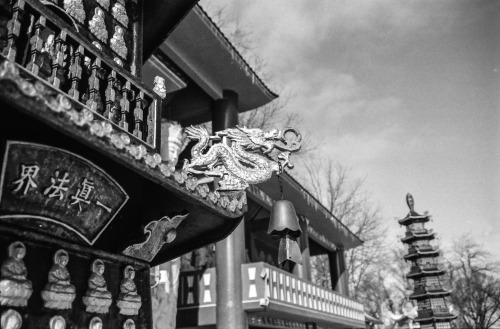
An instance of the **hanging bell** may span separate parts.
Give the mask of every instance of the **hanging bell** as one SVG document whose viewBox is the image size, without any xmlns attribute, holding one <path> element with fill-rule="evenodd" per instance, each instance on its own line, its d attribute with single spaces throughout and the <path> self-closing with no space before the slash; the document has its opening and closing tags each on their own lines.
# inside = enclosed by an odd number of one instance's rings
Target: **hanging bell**
<svg viewBox="0 0 500 329">
<path fill-rule="evenodd" d="M 268 233 L 272 236 L 279 237 L 280 239 L 278 259 L 278 263 L 281 265 L 284 261 L 288 260 L 298 264 L 302 264 L 302 258 L 300 248 L 297 240 L 302 233 L 296 213 L 292 203 L 287 200 L 278 200 L 273 205 L 271 212 Z"/>
</svg>

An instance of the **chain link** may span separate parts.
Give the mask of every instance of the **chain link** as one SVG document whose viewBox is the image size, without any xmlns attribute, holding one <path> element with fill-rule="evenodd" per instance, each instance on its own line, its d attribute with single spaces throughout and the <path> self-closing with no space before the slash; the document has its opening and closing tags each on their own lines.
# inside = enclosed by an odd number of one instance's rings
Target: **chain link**
<svg viewBox="0 0 500 329">
<path fill-rule="evenodd" d="M 280 161 L 278 161 L 279 170 L 277 174 L 278 182 L 279 182 L 280 192 L 280 197 L 282 201 L 283 199 L 283 187 L 282 176 L 283 170 L 282 165 Z"/>
</svg>

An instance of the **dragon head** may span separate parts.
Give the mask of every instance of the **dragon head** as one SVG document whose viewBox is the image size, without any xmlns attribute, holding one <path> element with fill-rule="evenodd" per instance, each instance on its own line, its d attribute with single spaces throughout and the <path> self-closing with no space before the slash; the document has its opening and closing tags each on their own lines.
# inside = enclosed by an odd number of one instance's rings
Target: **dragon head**
<svg viewBox="0 0 500 329">
<path fill-rule="evenodd" d="M 301 134 L 294 128 L 288 127 L 278 132 L 277 143 L 275 143 L 275 147 L 279 150 L 287 152 L 296 152 L 300 150 L 302 137 Z M 294 137 L 290 138 L 290 134 L 294 135 Z"/>
<path fill-rule="evenodd" d="M 283 130 L 274 129 L 266 131 L 256 128 L 237 127 L 237 129 L 246 136 L 249 143 L 246 143 L 246 147 L 253 150 L 262 150 L 266 154 L 272 152 L 275 148 L 281 151 L 290 152 L 297 152 L 300 148 L 301 135 L 295 128 L 286 128 Z M 289 140 L 289 133 L 295 134 L 295 139 Z"/>
</svg>

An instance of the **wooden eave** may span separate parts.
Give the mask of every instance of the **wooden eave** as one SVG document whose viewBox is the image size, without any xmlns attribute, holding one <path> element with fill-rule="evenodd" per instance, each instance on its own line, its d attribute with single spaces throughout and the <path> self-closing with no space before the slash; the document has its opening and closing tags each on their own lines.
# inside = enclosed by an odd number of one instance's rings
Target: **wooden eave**
<svg viewBox="0 0 500 329">
<path fill-rule="evenodd" d="M 363 241 L 353 233 L 343 224 L 329 211 L 304 187 L 288 173 L 283 173 L 283 180 L 284 198 L 292 202 L 297 214 L 306 217 L 309 221 L 308 225 L 326 239 L 337 247 L 341 247 L 347 250 L 361 245 Z M 259 184 L 258 187 L 273 200 L 280 200 L 280 191 L 277 179 L 274 174 L 273 177 L 266 182 Z M 317 242 L 329 250 L 334 251 L 328 245 L 323 242 L 323 238 L 319 239 L 309 233 L 309 237 Z M 266 204 L 261 202 L 262 205 L 270 209 L 273 204 Z M 260 198 L 250 191 L 249 196 L 254 195 L 255 200 Z"/>
<path fill-rule="evenodd" d="M 152 54 L 165 40 L 172 32 L 175 28 L 196 4 L 200 0 L 157 0 L 155 1 L 144 1 L 143 28 L 143 62 L 147 61 Z"/>
<path fill-rule="evenodd" d="M 421 215 L 413 211 L 409 213 L 405 218 L 398 220 L 398 222 L 400 225 L 404 225 L 406 226 L 411 224 L 415 222 L 424 222 L 424 223 L 429 221 L 429 215 Z"/>
<path fill-rule="evenodd" d="M 168 65 L 173 65 L 187 77 L 189 82 L 184 90 L 165 106 L 168 106 L 169 115 L 172 119 L 183 122 L 197 123 L 198 118 L 211 118 L 211 101 L 222 98 L 223 90 L 231 90 L 237 93 L 239 98 L 239 111 L 243 112 L 255 109 L 272 101 L 277 97 L 262 80 L 200 6 L 196 6 L 191 10 L 164 42 L 160 46 L 153 56 L 164 61 L 169 61 Z M 185 103 L 184 98 L 197 99 L 197 103 Z"/>
<path fill-rule="evenodd" d="M 407 278 L 419 277 L 423 276 L 440 275 L 445 273 L 445 270 L 443 269 L 431 270 L 433 271 L 426 270 L 422 270 L 422 269 L 418 272 L 411 272 L 406 275 Z"/>
<path fill-rule="evenodd" d="M 429 322 L 433 321 L 438 322 L 453 320 L 457 318 L 457 315 L 454 315 L 450 314 L 448 315 L 439 315 L 441 316 L 436 315 L 428 317 L 418 317 L 413 320 L 416 322 Z"/>
<path fill-rule="evenodd" d="M 430 297 L 428 298 L 435 297 L 441 297 L 449 296 L 451 292 L 443 290 L 437 291 L 430 291 L 426 289 L 425 291 L 421 293 L 419 292 L 412 292 L 414 293 L 408 297 L 411 299 L 420 299 Z"/>
<path fill-rule="evenodd" d="M 120 149 L 111 142 L 110 134 L 100 135 L 93 131 L 92 124 L 104 120 L 94 112 L 94 122 L 77 124 L 75 120 L 75 114 L 90 110 L 86 106 L 67 97 L 71 107 L 65 111 L 58 111 L 53 105 L 57 96 L 62 93 L 15 63 L 20 73 L 14 76 L 0 75 L 0 101 L 2 108 L 0 124 L 0 151 L 4 151 L 6 141 L 13 140 L 43 144 L 68 150 L 88 159 L 107 172 L 126 189 L 131 198 L 93 246 L 99 249 L 118 254 L 133 241 L 140 242 L 146 239 L 143 229 L 148 223 L 164 216 L 188 211 L 189 215 L 177 229 L 177 237 L 173 242 L 164 246 L 151 263 L 153 265 L 167 261 L 199 247 L 225 238 L 237 226 L 246 210 L 246 201 L 243 207 L 230 210 L 227 201 L 246 196 L 244 192 L 222 193 L 212 199 L 195 188 L 191 189 L 187 178 L 179 172 L 165 172 L 159 165 L 151 163 L 152 150 L 137 159 L 126 148 Z M 7 60 L 0 54 L 0 64 Z M 130 146 L 134 144 L 133 139 Z"/>
<path fill-rule="evenodd" d="M 404 243 L 409 243 L 410 241 L 417 240 L 424 240 L 428 239 L 429 240 L 433 240 L 435 237 L 435 233 L 433 232 L 430 232 L 421 234 L 416 233 L 412 233 L 411 235 L 406 236 L 400 240 Z"/>
<path fill-rule="evenodd" d="M 417 249 L 415 253 L 410 253 L 404 256 L 405 261 L 406 260 L 410 260 L 414 258 L 416 258 L 420 256 L 428 256 L 432 255 L 437 256 L 439 255 L 439 251 L 434 249 L 426 251 L 421 251 Z"/>
</svg>

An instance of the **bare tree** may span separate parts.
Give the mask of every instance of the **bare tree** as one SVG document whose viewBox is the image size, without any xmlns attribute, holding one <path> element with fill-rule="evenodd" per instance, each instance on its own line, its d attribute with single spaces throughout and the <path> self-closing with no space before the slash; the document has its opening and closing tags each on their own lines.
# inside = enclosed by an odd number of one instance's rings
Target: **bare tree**
<svg viewBox="0 0 500 329">
<path fill-rule="evenodd" d="M 403 257 L 407 254 L 407 250 L 401 245 L 399 247 L 390 251 L 390 263 L 385 272 L 390 275 L 390 288 L 391 294 L 395 294 L 399 296 L 403 299 L 409 295 L 413 289 L 412 280 L 406 278 L 406 276 L 410 271 L 411 263 L 406 261 Z"/>
<path fill-rule="evenodd" d="M 458 324 L 460 328 L 486 329 L 491 328 L 500 321 L 500 281 L 497 274 L 500 267 L 498 262 L 492 262 L 490 254 L 486 251 L 469 236 L 463 236 L 454 243 L 447 265 L 448 269 L 448 284 L 452 291 L 451 300 L 459 313 Z"/>
<path fill-rule="evenodd" d="M 373 206 L 366 195 L 362 190 L 363 181 L 352 177 L 351 171 L 346 167 L 332 161 L 320 160 L 309 161 L 303 165 L 306 167 L 304 181 L 308 182 L 308 186 L 323 204 L 345 225 L 364 242 L 362 246 L 348 250 L 346 254 L 346 261 L 349 281 L 350 295 L 363 302 L 368 309 L 373 308 L 372 314 L 376 316 L 379 306 L 373 307 L 371 299 L 378 301 L 382 299 L 381 293 L 385 293 L 381 286 L 384 282 L 374 279 L 382 277 L 382 269 L 388 266 L 388 256 L 384 233 L 385 229 L 377 207 Z M 328 260 L 324 257 L 316 257 L 312 263 L 312 267 L 319 273 L 320 277 L 325 275 L 322 271 L 329 266 L 324 264 Z M 379 294 L 375 297 L 369 295 L 375 292 Z"/>
<path fill-rule="evenodd" d="M 307 133 L 300 126 L 300 116 L 296 113 L 292 113 L 286 110 L 288 104 L 292 96 L 290 92 L 283 87 L 276 84 L 273 76 L 269 74 L 266 61 L 255 52 L 255 38 L 252 32 L 252 28 L 248 26 L 242 26 L 240 21 L 236 18 L 228 17 L 226 6 L 215 6 L 209 2 L 204 4 L 210 11 L 213 20 L 254 71 L 267 83 L 271 84 L 271 89 L 278 93 L 280 97 L 269 103 L 256 109 L 239 114 L 239 124 L 243 126 L 267 130 L 272 128 L 293 126 L 302 131 L 303 136 L 302 147 L 299 156 L 309 154 L 319 146 L 321 142 L 313 142 Z"/>
</svg>

